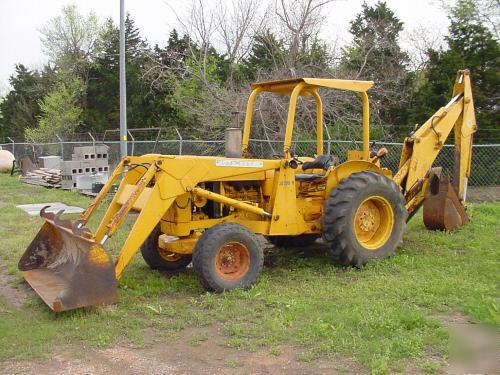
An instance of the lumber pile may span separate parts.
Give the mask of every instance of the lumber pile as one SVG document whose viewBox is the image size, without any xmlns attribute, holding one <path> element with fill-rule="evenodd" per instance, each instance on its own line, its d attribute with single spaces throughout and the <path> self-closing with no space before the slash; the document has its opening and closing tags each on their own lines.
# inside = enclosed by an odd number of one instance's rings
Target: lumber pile
<svg viewBox="0 0 500 375">
<path fill-rule="evenodd" d="M 28 184 L 48 187 L 61 188 L 61 170 L 59 169 L 43 168 L 27 170 L 20 178 L 20 180 Z"/>
</svg>

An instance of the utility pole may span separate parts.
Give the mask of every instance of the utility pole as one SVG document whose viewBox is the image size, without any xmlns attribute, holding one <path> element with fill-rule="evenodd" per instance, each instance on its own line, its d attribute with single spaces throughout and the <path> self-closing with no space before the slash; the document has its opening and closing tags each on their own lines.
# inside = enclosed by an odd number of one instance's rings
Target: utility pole
<svg viewBox="0 0 500 375">
<path fill-rule="evenodd" d="M 125 54 L 125 7 L 124 0 L 120 0 L 120 30 L 119 53 L 120 53 L 119 60 L 119 64 L 120 96 L 120 154 L 122 158 L 127 155 L 127 130 L 126 107 L 126 77 Z"/>
</svg>

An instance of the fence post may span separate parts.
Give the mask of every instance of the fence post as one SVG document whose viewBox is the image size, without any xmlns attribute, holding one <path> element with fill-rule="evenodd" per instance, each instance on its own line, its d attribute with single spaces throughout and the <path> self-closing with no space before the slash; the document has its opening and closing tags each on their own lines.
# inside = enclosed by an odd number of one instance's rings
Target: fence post
<svg viewBox="0 0 500 375">
<path fill-rule="evenodd" d="M 135 146 L 135 139 L 131 133 L 130 130 L 127 130 L 127 132 L 130 137 L 132 141 L 132 146 L 131 155 L 134 156 Z"/>
<path fill-rule="evenodd" d="M 182 147 L 183 139 L 180 133 L 176 127 L 175 130 L 176 131 L 179 138 L 179 155 L 182 155 Z"/>
<path fill-rule="evenodd" d="M 90 133 L 92 132 L 88 132 L 88 134 L 92 140 L 93 147 L 95 147 L 95 143 L 96 141 L 92 134 Z"/>
<path fill-rule="evenodd" d="M 12 144 L 12 153 L 14 156 L 15 158 L 15 142 L 12 138 L 8 137 L 7 138 Z"/>
<path fill-rule="evenodd" d="M 329 130 L 326 124 L 324 124 L 324 128 L 325 128 L 328 140 L 327 147 L 327 155 L 331 155 L 331 138 Z"/>
<path fill-rule="evenodd" d="M 60 138 L 58 134 L 56 134 L 57 139 L 59 140 L 61 151 L 61 159 L 64 160 L 64 147 L 62 139 Z"/>
<path fill-rule="evenodd" d="M 35 144 L 36 143 L 32 142 L 32 149 L 33 159 L 35 164 L 38 165 L 37 160 L 35 148 Z"/>
<path fill-rule="evenodd" d="M 152 152 L 153 153 L 157 152 L 156 151 L 157 146 L 159 141 L 161 130 L 161 128 L 158 128 L 158 132 L 156 137 L 154 146 Z"/>
</svg>

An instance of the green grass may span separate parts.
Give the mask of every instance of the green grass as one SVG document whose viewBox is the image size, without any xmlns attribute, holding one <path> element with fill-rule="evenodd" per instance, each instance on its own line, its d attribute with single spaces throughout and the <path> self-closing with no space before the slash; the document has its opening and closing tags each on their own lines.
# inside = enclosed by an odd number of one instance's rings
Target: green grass
<svg viewBox="0 0 500 375">
<path fill-rule="evenodd" d="M 237 290 L 218 295 L 205 293 L 189 270 L 176 276 L 168 276 L 148 269 L 139 254 L 126 270 L 120 283 L 119 298 L 116 305 L 90 308 L 56 314 L 50 311 L 38 298 L 30 299 L 22 311 L 17 311 L 0 299 L 0 359 L 42 357 L 49 349 L 74 344 L 95 347 L 109 347 L 121 342 L 130 342 L 139 345 L 168 341 L 185 327 L 201 327 L 213 324 L 220 325 L 228 346 L 250 350 L 264 348 L 271 356 L 279 356 L 286 345 L 299 345 L 303 347 L 299 360 L 312 363 L 320 356 L 342 355 L 351 358 L 373 373 L 403 372 L 410 363 L 428 373 L 439 372 L 441 364 L 448 357 L 448 334 L 435 315 L 463 313 L 472 321 L 500 327 L 498 253 L 500 239 L 500 203 L 470 205 L 473 218 L 469 225 L 453 233 L 427 231 L 418 215 L 410 223 L 406 233 L 404 245 L 396 257 L 371 264 L 361 270 L 340 268 L 332 264 L 327 253 L 319 246 L 306 252 L 284 250 L 272 255 L 274 267 L 266 267 L 258 283 L 248 291 Z M 16 269 L 17 261 L 41 225 L 41 218 L 33 218 L 16 208 L 16 204 L 62 201 L 68 204 L 86 206 L 90 200 L 78 194 L 23 185 L 16 179 L 0 174 L 0 258 L 15 277 L 14 286 L 22 281 Z M 128 225 L 105 245 L 114 256 L 126 234 Z M 189 339 L 189 345 L 196 346 L 208 338 L 202 328 Z"/>
</svg>

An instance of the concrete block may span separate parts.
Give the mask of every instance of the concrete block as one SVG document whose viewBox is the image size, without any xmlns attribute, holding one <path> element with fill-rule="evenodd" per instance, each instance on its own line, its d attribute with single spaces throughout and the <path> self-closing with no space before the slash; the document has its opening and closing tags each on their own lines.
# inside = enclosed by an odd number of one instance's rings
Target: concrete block
<svg viewBox="0 0 500 375">
<path fill-rule="evenodd" d="M 77 185 L 76 183 L 76 179 L 78 175 L 62 175 L 61 178 L 62 178 L 61 183 L 61 188 L 64 190 L 70 190 L 75 189 Z"/>
<path fill-rule="evenodd" d="M 89 174 L 97 172 L 97 169 L 95 160 L 83 160 L 82 162 L 81 160 L 83 172 L 85 174 Z"/>
<path fill-rule="evenodd" d="M 109 152 L 109 146 L 108 146 L 104 144 L 99 144 L 95 146 L 95 152 L 98 154 L 108 154 Z"/>
<path fill-rule="evenodd" d="M 64 175 L 80 174 L 84 173 L 84 171 L 82 165 L 82 161 L 74 160 L 70 161 L 61 161 L 61 174 Z"/>
<path fill-rule="evenodd" d="M 95 165 L 99 167 L 108 166 L 109 166 L 109 164 L 108 159 L 96 159 L 94 162 Z"/>
<path fill-rule="evenodd" d="M 109 172 L 110 168 L 109 170 L 109 165 L 106 164 L 106 165 L 99 166 L 98 164 L 97 168 L 97 172 Z"/>
<path fill-rule="evenodd" d="M 82 160 L 108 159 L 108 153 L 109 147 L 106 145 L 96 145 L 94 146 L 83 146 L 74 148 L 72 157 L 75 159 Z"/>
<path fill-rule="evenodd" d="M 43 157 L 39 157 L 39 166 L 42 168 L 60 169 L 61 167 L 61 161 L 62 161 L 60 156 L 41 156 Z"/>
<path fill-rule="evenodd" d="M 76 187 L 81 190 L 91 190 L 92 188 L 92 184 L 97 183 L 106 183 L 108 179 L 108 174 L 106 173 L 97 173 L 95 174 L 89 175 L 85 175 L 77 176 L 76 181 Z"/>
</svg>

